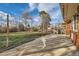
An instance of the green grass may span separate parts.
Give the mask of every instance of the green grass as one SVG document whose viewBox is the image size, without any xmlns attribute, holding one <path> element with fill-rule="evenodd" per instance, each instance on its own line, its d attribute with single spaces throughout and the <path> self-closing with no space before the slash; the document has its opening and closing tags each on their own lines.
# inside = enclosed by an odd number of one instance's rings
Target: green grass
<svg viewBox="0 0 79 59">
<path fill-rule="evenodd" d="M 13 32 L 15 33 L 10 33 L 9 36 L 9 45 L 10 46 L 6 47 L 6 33 L 0 33 L 0 52 L 2 52 L 9 49 L 13 48 L 25 43 L 35 40 L 35 38 L 36 38 L 46 35 L 45 33 L 32 32 Z"/>
</svg>

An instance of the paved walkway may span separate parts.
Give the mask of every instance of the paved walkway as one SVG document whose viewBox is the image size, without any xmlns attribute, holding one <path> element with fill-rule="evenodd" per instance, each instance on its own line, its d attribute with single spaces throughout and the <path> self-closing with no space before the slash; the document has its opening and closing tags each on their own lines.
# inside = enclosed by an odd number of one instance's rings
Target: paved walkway
<svg viewBox="0 0 79 59">
<path fill-rule="evenodd" d="M 66 37 L 66 35 L 55 35 L 49 34 L 51 35 L 48 35 L 38 38 L 35 40 L 31 42 L 23 44 L 23 45 L 17 47 L 10 50 L 6 51 L 2 53 L 0 53 L 0 56 L 21 56 L 19 55 L 26 56 L 62 56 L 60 55 L 65 56 L 69 56 L 74 55 L 74 51 L 76 51 L 76 48 L 72 43 L 69 38 Z M 46 40 L 46 47 L 44 48 L 42 48 L 43 44 L 41 40 L 43 38 L 47 39 Z"/>
</svg>

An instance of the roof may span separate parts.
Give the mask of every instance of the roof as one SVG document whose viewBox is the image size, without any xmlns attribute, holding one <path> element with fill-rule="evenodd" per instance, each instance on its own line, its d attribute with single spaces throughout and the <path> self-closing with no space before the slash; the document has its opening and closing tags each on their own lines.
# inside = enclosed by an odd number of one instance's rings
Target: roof
<svg viewBox="0 0 79 59">
<path fill-rule="evenodd" d="M 74 13 L 77 13 L 77 8 L 79 4 L 77 3 L 61 3 L 60 5 L 62 14 L 64 19 L 72 17 L 72 16 L 76 14 Z"/>
</svg>

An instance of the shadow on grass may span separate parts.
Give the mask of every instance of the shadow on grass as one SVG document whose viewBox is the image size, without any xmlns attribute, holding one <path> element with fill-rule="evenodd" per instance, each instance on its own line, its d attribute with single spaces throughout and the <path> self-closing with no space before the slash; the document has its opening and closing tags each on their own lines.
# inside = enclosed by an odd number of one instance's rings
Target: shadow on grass
<svg viewBox="0 0 79 59">
<path fill-rule="evenodd" d="M 47 35 L 49 33 L 45 34 L 47 33 L 30 33 L 32 34 L 28 34 L 18 35 L 12 36 L 11 34 L 9 37 L 9 45 L 10 46 L 6 47 L 6 36 L 0 36 L 0 53 L 4 51 L 8 50 L 21 45 L 25 43 L 27 43 L 36 39 L 36 38 L 40 38 L 39 37 Z"/>
</svg>

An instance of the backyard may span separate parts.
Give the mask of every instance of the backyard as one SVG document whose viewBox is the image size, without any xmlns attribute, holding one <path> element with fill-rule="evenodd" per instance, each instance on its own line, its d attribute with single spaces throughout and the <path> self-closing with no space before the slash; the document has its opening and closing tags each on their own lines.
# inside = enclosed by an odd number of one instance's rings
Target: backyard
<svg viewBox="0 0 79 59">
<path fill-rule="evenodd" d="M 13 48 L 25 43 L 29 42 L 33 40 L 36 40 L 34 39 L 45 35 L 47 35 L 45 33 L 33 32 L 12 32 L 14 33 L 9 33 L 9 45 L 10 46 L 6 47 L 6 33 L 0 33 L 0 52 L 2 52 L 9 49 Z"/>
</svg>

